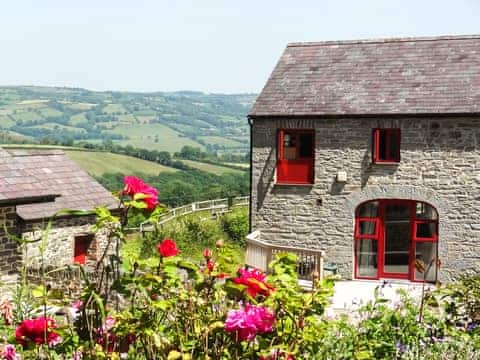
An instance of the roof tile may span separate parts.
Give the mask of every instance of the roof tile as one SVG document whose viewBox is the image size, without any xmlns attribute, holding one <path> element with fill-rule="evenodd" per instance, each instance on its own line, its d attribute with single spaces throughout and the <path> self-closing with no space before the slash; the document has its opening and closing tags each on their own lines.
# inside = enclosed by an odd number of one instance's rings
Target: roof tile
<svg viewBox="0 0 480 360">
<path fill-rule="evenodd" d="M 261 93 L 257 99 L 251 112 L 250 116 L 327 115 L 357 114 L 362 115 L 374 114 L 475 113 L 480 112 L 480 35 L 424 38 L 413 38 L 355 41 L 349 41 L 289 44 L 280 59 Z"/>
<path fill-rule="evenodd" d="M 51 151 L 41 150 L 6 150 L 0 148 L 0 199 L 9 199 L 32 196 L 59 194 L 54 202 L 23 205 L 17 206 L 17 214 L 24 219 L 33 219 L 49 217 L 61 209 L 73 209 L 92 210 L 95 206 L 105 205 L 111 208 L 118 206 L 116 200 L 110 193 L 66 156 L 62 151 L 55 150 Z"/>
</svg>

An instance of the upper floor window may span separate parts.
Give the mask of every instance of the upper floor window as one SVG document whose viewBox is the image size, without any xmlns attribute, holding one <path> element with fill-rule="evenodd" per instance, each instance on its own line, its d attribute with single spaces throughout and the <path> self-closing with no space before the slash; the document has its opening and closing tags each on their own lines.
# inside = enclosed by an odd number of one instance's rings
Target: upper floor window
<svg viewBox="0 0 480 360">
<path fill-rule="evenodd" d="M 315 135 L 314 130 L 308 129 L 280 129 L 278 137 L 278 161 L 276 178 L 278 183 L 293 184 L 309 184 L 313 183 L 314 175 L 314 139 Z"/>
<path fill-rule="evenodd" d="M 372 153 L 373 161 L 375 163 L 383 163 L 400 162 L 400 140 L 401 138 L 400 129 L 394 129 L 391 128 L 387 129 L 373 129 Z"/>
</svg>

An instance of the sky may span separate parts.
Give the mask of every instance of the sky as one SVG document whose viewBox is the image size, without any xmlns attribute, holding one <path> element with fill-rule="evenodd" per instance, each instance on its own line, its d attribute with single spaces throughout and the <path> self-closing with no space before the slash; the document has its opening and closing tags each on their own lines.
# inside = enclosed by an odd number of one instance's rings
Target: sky
<svg viewBox="0 0 480 360">
<path fill-rule="evenodd" d="M 259 92 L 288 42 L 466 34 L 480 34 L 480 0 L 236 0 L 3 0 L 0 6 L 0 85 L 33 85 L 79 87 L 95 90 L 158 91 L 193 90 L 219 93 Z"/>
</svg>

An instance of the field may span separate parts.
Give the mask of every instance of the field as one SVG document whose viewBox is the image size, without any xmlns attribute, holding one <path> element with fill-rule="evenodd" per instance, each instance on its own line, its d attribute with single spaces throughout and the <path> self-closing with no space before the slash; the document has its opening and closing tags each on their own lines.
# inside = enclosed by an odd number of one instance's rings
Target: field
<svg viewBox="0 0 480 360">
<path fill-rule="evenodd" d="M 221 175 L 227 173 L 235 173 L 240 174 L 243 172 L 242 171 L 229 168 L 218 165 L 214 165 L 190 160 L 182 160 L 185 164 L 194 168 L 204 171 L 212 173 L 217 175 Z"/>
<path fill-rule="evenodd" d="M 174 172 L 179 170 L 148 161 L 123 155 L 104 152 L 93 152 L 85 151 L 65 150 L 66 154 L 81 167 L 90 174 L 95 176 L 99 176 L 105 173 L 120 173 L 127 174 L 142 173 L 152 175 L 157 175 L 161 172 Z"/>
<path fill-rule="evenodd" d="M 211 136 L 203 136 L 198 138 L 200 139 L 207 143 L 213 144 L 217 144 L 223 146 L 227 148 L 238 147 L 244 147 L 245 145 L 240 142 L 230 139 L 221 137 Z"/>
<path fill-rule="evenodd" d="M 67 144 L 85 142 L 100 143 L 110 140 L 121 145 L 130 145 L 151 150 L 167 151 L 172 154 L 179 151 L 185 145 L 197 147 L 210 152 L 234 152 L 245 153 L 249 147 L 248 126 L 245 118 L 256 94 L 208 94 L 190 91 L 142 93 L 116 92 L 107 91 L 101 92 L 75 88 L 36 87 L 28 86 L 0 87 L 0 130 L 9 130 L 30 138 L 36 143 Z"/>
<path fill-rule="evenodd" d="M 128 136 L 128 140 L 116 141 L 122 145 L 131 145 L 135 147 L 145 148 L 151 150 L 168 151 L 173 152 L 180 151 L 182 147 L 186 145 L 199 147 L 203 149 L 203 146 L 186 137 L 183 137 L 177 132 L 165 125 L 161 124 L 136 124 L 134 125 L 118 125 L 115 129 L 107 132 Z"/>
</svg>

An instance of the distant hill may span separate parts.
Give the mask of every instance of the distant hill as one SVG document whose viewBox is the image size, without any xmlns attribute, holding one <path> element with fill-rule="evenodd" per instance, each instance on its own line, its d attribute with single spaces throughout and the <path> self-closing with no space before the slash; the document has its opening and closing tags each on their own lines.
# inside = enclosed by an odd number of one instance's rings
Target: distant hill
<svg viewBox="0 0 480 360">
<path fill-rule="evenodd" d="M 249 147 L 248 127 L 246 116 L 256 96 L 255 94 L 208 94 L 192 91 L 141 93 L 108 91 L 99 92 L 76 88 L 36 87 L 18 87 L 0 87 L 0 142 L 18 142 L 23 140 L 28 141 L 46 142 L 50 139 L 69 145 L 85 142 L 96 143 L 106 141 L 154 150 L 176 152 L 186 145 L 199 147 L 203 150 L 245 153 Z"/>
</svg>

